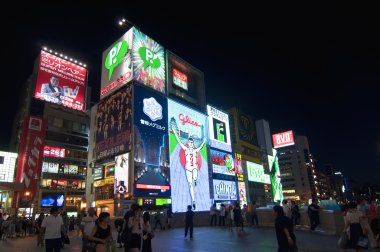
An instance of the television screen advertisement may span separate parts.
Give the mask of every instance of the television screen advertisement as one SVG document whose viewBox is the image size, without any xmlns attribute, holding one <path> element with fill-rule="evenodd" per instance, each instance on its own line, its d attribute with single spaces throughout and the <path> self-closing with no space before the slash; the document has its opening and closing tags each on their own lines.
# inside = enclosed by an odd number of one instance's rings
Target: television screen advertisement
<svg viewBox="0 0 380 252">
<path fill-rule="evenodd" d="M 152 39 L 134 27 L 133 29 L 133 79 L 141 83 L 165 94 L 166 93 L 165 74 L 165 52 L 163 47 Z"/>
<path fill-rule="evenodd" d="M 225 152 L 212 149 L 210 149 L 211 161 L 212 163 L 213 173 L 225 174 L 226 175 L 235 176 L 235 172 L 234 161 L 231 154 Z"/>
<path fill-rule="evenodd" d="M 170 170 L 172 185 L 172 208 L 173 212 L 186 212 L 187 205 L 192 205 L 195 211 L 208 211 L 211 204 L 208 170 L 206 140 L 207 142 L 207 117 L 203 114 L 180 104 L 169 99 L 168 101 L 169 139 Z"/>
<path fill-rule="evenodd" d="M 96 135 L 95 156 L 97 160 L 103 159 L 112 156 L 125 153 L 131 150 L 132 140 L 131 141 L 132 133 L 132 86 L 121 88 L 121 89 L 110 95 L 101 101 L 97 106 L 96 125 Z"/>
<path fill-rule="evenodd" d="M 272 149 L 273 156 L 269 155 L 268 156 L 268 162 L 270 173 L 270 177 L 272 188 L 273 198 L 274 202 L 282 202 L 283 198 L 282 186 L 281 181 L 280 174 L 281 176 L 280 171 L 276 149 Z"/>
<path fill-rule="evenodd" d="M 134 196 L 170 197 L 170 172 L 168 150 L 169 146 L 168 139 L 168 124 L 167 99 L 160 95 L 152 92 L 146 88 L 136 85 L 134 89 L 134 176 Z"/>
<path fill-rule="evenodd" d="M 30 207 L 35 200 L 38 183 L 38 181 L 41 177 L 43 154 L 47 123 L 46 119 L 30 116 L 29 116 L 24 119 L 20 145 L 19 150 L 19 155 L 16 173 L 16 177 L 15 181 L 18 183 L 23 183 L 24 187 L 24 192 L 18 192 L 15 202 L 18 207 Z"/>
<path fill-rule="evenodd" d="M 237 196 L 236 183 L 235 181 L 231 181 L 219 180 L 214 179 L 213 182 L 214 196 L 214 200 L 237 200 Z"/>
<path fill-rule="evenodd" d="M 270 183 L 270 180 L 269 175 L 264 173 L 264 169 L 263 165 L 254 163 L 247 161 L 247 165 L 248 181 L 271 184 Z"/>
<path fill-rule="evenodd" d="M 128 182 L 129 176 L 129 153 L 124 153 L 124 154 L 116 156 L 115 159 L 114 187 L 114 191 L 115 195 L 118 193 L 123 194 L 129 192 Z M 95 181 L 95 176 L 94 179 Z"/>
<path fill-rule="evenodd" d="M 57 104 L 70 108 L 82 111 L 84 110 L 87 78 L 87 69 L 62 58 L 49 53 L 45 51 L 41 51 L 34 97 L 38 99 Z"/>
<path fill-rule="evenodd" d="M 209 129 L 210 147 L 226 151 L 227 153 L 232 151 L 231 145 L 230 132 L 229 122 L 229 118 L 228 114 L 217 109 L 209 105 L 207 105 L 208 118 L 209 122 Z"/>
<path fill-rule="evenodd" d="M 247 196 L 246 191 L 245 182 L 242 182 L 238 181 L 239 200 L 240 204 L 241 207 L 245 205 L 246 203 L 247 205 Z"/>
<path fill-rule="evenodd" d="M 241 154 L 237 153 L 234 154 L 235 156 L 234 162 L 235 166 L 235 171 L 238 181 L 244 181 L 244 174 L 242 158 Z"/>
<path fill-rule="evenodd" d="M 133 76 L 132 54 L 133 38 L 133 28 L 130 28 L 124 35 L 108 48 L 103 52 L 102 59 L 101 87 L 100 94 L 100 98 L 102 99 L 119 88 L 131 81 Z"/>
</svg>

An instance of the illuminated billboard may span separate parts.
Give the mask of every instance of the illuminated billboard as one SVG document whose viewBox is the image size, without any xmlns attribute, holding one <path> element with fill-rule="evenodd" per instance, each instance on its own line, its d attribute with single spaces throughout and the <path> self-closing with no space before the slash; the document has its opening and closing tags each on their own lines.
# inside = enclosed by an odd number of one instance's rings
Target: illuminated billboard
<svg viewBox="0 0 380 252">
<path fill-rule="evenodd" d="M 131 126 L 132 122 L 132 89 L 130 85 L 121 89 L 102 100 L 97 106 L 96 125 L 96 137 L 95 156 L 97 160 L 131 151 L 131 144 L 132 130 Z"/>
<path fill-rule="evenodd" d="M 93 170 L 93 178 L 95 182 L 95 180 L 99 180 L 103 179 L 103 168 L 101 167 L 95 167 Z"/>
<path fill-rule="evenodd" d="M 172 208 L 173 212 L 186 212 L 188 205 L 192 205 L 195 211 L 208 211 L 211 204 L 209 185 L 207 149 L 205 144 L 207 140 L 207 117 L 203 114 L 180 104 L 169 99 L 168 102 L 169 140 L 170 170 L 172 185 Z"/>
<path fill-rule="evenodd" d="M 169 146 L 168 139 L 168 124 L 167 99 L 160 95 L 152 92 L 141 86 L 135 86 L 134 91 L 134 180 L 134 196 L 143 196 L 166 197 L 170 197 L 170 172 L 168 150 Z"/>
<path fill-rule="evenodd" d="M 238 181 L 244 181 L 244 175 L 242 159 L 241 154 L 235 153 L 234 166 L 235 164 L 235 172 L 237 176 Z"/>
<path fill-rule="evenodd" d="M 237 200 L 237 196 L 236 183 L 235 181 L 231 181 L 219 180 L 214 179 L 213 181 L 214 193 L 214 200 Z"/>
<path fill-rule="evenodd" d="M 173 79 L 173 84 L 174 84 L 179 87 L 187 91 L 188 91 L 188 79 L 187 75 L 178 70 L 174 68 L 172 69 Z"/>
<path fill-rule="evenodd" d="M 292 130 L 288 131 L 272 135 L 272 137 L 274 148 L 280 148 L 282 147 L 294 145 L 294 135 Z"/>
<path fill-rule="evenodd" d="M 57 163 L 43 162 L 42 165 L 42 172 L 54 173 L 58 173 L 59 168 L 59 164 Z"/>
<path fill-rule="evenodd" d="M 213 173 L 216 173 L 228 175 L 235 176 L 235 171 L 234 162 L 231 154 L 222 151 L 218 151 L 213 149 L 210 149 L 211 161 L 212 163 Z"/>
<path fill-rule="evenodd" d="M 269 155 L 268 156 L 268 163 L 270 172 L 270 176 L 272 187 L 273 198 L 274 202 L 282 202 L 283 198 L 282 185 L 281 183 L 279 163 L 278 162 L 277 151 L 274 149 L 272 149 L 273 156 Z"/>
<path fill-rule="evenodd" d="M 208 117 L 209 123 L 209 129 L 210 147 L 219 149 L 228 152 L 232 152 L 231 144 L 230 131 L 229 122 L 229 118 L 228 114 L 208 105 L 207 106 Z"/>
<path fill-rule="evenodd" d="M 166 93 L 165 76 L 165 52 L 163 47 L 152 39 L 147 36 L 137 29 L 133 27 L 133 79 L 147 86 L 163 93 Z"/>
<path fill-rule="evenodd" d="M 129 153 L 124 153 L 126 154 L 119 155 L 115 157 L 115 169 L 114 178 L 115 176 L 114 183 L 114 193 L 121 193 L 119 194 L 127 193 L 129 190 L 128 184 L 129 172 Z"/>
<path fill-rule="evenodd" d="M 263 165 L 254 163 L 247 161 L 247 165 L 248 181 L 271 184 L 270 183 L 270 180 L 269 175 L 264 173 L 264 169 Z"/>
<path fill-rule="evenodd" d="M 246 203 L 247 205 L 247 197 L 245 184 L 246 183 L 238 181 L 240 182 L 238 182 L 239 199 L 240 205 L 241 207 L 245 205 Z"/>
<path fill-rule="evenodd" d="M 243 112 L 239 111 L 238 116 L 238 125 L 239 139 L 248 143 L 252 145 L 257 145 L 256 127 L 254 119 L 250 115 L 242 113 Z"/>
<path fill-rule="evenodd" d="M 14 176 L 16 164 L 16 162 L 18 155 L 17 153 L 7 152 L 0 151 L 0 182 L 14 182 Z"/>
<path fill-rule="evenodd" d="M 124 34 L 124 35 L 102 53 L 102 64 L 101 83 L 100 98 L 102 99 L 109 94 L 131 81 L 133 76 L 132 54 L 133 36 L 133 27 Z"/>
<path fill-rule="evenodd" d="M 61 148 L 48 146 L 44 146 L 44 150 L 43 155 L 46 157 L 65 158 L 65 149 Z"/>
<path fill-rule="evenodd" d="M 45 51 L 41 51 L 35 91 L 34 97 L 38 99 L 65 106 L 74 109 L 83 111 L 85 104 L 86 85 L 87 79 L 87 70 L 84 68 L 69 61 L 49 53 Z"/>
</svg>

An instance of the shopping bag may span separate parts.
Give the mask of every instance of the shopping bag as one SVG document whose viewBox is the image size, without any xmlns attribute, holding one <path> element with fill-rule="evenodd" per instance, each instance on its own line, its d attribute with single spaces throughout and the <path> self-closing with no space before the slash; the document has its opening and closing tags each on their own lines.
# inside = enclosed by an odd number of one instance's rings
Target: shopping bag
<svg viewBox="0 0 380 252">
<path fill-rule="evenodd" d="M 338 241 L 338 244 L 339 248 L 344 249 L 346 249 L 348 244 L 349 240 L 348 236 L 346 232 L 343 232 L 340 237 Z"/>
<path fill-rule="evenodd" d="M 358 246 L 365 249 L 368 249 L 369 245 L 369 240 L 367 236 L 363 235 L 364 236 L 360 236 L 358 240 L 357 245 Z"/>
</svg>

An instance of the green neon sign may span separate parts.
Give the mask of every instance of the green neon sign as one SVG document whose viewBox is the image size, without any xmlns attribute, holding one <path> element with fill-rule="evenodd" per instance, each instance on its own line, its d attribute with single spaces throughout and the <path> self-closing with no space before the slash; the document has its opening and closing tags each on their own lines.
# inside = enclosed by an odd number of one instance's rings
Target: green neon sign
<svg viewBox="0 0 380 252">
<path fill-rule="evenodd" d="M 120 41 L 114 45 L 107 55 L 105 62 L 105 68 L 109 70 L 108 79 L 110 80 L 112 76 L 113 70 L 120 64 L 122 59 L 126 54 L 128 50 L 129 45 L 128 44 L 125 40 L 122 40 Z"/>
</svg>

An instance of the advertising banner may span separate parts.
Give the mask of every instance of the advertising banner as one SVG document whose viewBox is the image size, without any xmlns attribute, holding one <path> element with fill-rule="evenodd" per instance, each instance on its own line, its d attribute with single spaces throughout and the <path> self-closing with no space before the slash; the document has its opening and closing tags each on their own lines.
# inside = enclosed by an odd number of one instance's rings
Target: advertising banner
<svg viewBox="0 0 380 252">
<path fill-rule="evenodd" d="M 240 182 L 239 180 L 238 184 L 239 196 L 239 200 L 241 208 L 243 206 L 245 205 L 243 204 L 247 204 L 247 200 L 245 182 Z"/>
<path fill-rule="evenodd" d="M 115 167 L 114 194 L 118 193 L 123 194 L 128 192 L 129 190 L 128 184 L 129 172 L 129 153 L 124 153 L 126 154 L 119 155 L 115 157 Z"/>
<path fill-rule="evenodd" d="M 264 173 L 264 169 L 263 165 L 254 163 L 247 161 L 247 166 L 248 180 L 253 182 L 266 183 L 270 184 L 270 180 L 269 175 Z"/>
<path fill-rule="evenodd" d="M 121 89 L 102 100 L 98 105 L 96 119 L 96 137 L 95 156 L 97 160 L 131 151 L 132 123 L 132 87 L 128 86 Z"/>
<path fill-rule="evenodd" d="M 83 111 L 85 104 L 86 85 L 87 79 L 87 70 L 82 67 L 64 59 L 44 51 L 41 51 L 35 91 L 34 97 L 46 101 L 65 106 L 74 109 Z"/>
<path fill-rule="evenodd" d="M 19 156 L 16 174 L 16 182 L 20 182 L 24 184 L 24 192 L 19 192 L 17 196 L 17 207 L 30 207 L 35 200 L 38 182 L 41 176 L 43 153 L 44 144 L 47 124 L 46 119 L 29 116 L 24 119 L 23 128 L 19 150 Z"/>
<path fill-rule="evenodd" d="M 101 87 L 100 94 L 100 99 L 103 99 L 104 97 L 120 88 L 132 80 L 133 74 L 132 56 L 133 34 L 133 28 L 131 28 L 119 39 L 112 45 L 103 52 L 102 59 Z"/>
<path fill-rule="evenodd" d="M 203 114 L 180 104 L 169 99 L 168 102 L 169 138 L 170 170 L 172 185 L 172 212 L 186 212 L 188 205 L 192 205 L 195 211 L 208 211 L 211 204 L 209 185 L 207 149 L 205 144 L 207 140 L 207 117 Z"/>
<path fill-rule="evenodd" d="M 235 153 L 235 157 L 234 161 L 235 167 L 235 172 L 237 176 L 238 181 L 244 181 L 244 175 L 242 159 L 241 154 Z"/>
<path fill-rule="evenodd" d="M 222 151 L 218 151 L 213 149 L 210 149 L 211 161 L 212 163 L 213 173 L 216 173 L 228 175 L 235 176 L 235 171 L 234 162 L 231 154 Z"/>
<path fill-rule="evenodd" d="M 237 200 L 237 196 L 236 183 L 235 181 L 230 181 L 218 180 L 214 179 L 213 181 L 214 191 L 214 200 Z"/>
<path fill-rule="evenodd" d="M 152 92 L 143 87 L 135 86 L 134 93 L 134 165 L 134 196 L 143 196 L 166 197 L 170 197 L 170 172 L 168 150 L 169 146 L 168 139 L 168 124 L 167 99 L 160 95 Z"/>
<path fill-rule="evenodd" d="M 273 156 L 269 155 L 268 156 L 268 163 L 270 172 L 270 176 L 272 187 L 273 198 L 274 202 L 282 202 L 283 198 L 282 187 L 280 175 L 280 171 L 276 149 L 272 149 Z"/>
<path fill-rule="evenodd" d="M 65 149 L 61 148 L 48 146 L 44 146 L 44 151 L 43 155 L 46 157 L 64 158 L 65 158 Z"/>
<path fill-rule="evenodd" d="M 59 164 L 57 163 L 43 162 L 42 165 L 42 172 L 54 173 L 58 173 L 59 168 Z"/>
<path fill-rule="evenodd" d="M 209 129 L 210 147 L 219 149 L 228 152 L 232 151 L 231 145 L 230 132 L 229 122 L 229 118 L 228 114 L 221 111 L 208 105 L 207 106 L 208 117 L 209 123 Z"/>
<path fill-rule="evenodd" d="M 174 68 L 172 69 L 173 79 L 173 84 L 174 84 L 179 87 L 187 91 L 188 91 L 188 79 L 187 75 L 178 70 Z"/>
<path fill-rule="evenodd" d="M 272 137 L 274 148 L 280 148 L 282 147 L 294 145 L 294 135 L 292 130 L 288 131 L 272 135 Z"/>
<path fill-rule="evenodd" d="M 133 28 L 133 79 L 147 86 L 163 93 L 166 93 L 165 76 L 165 52 L 163 47 L 152 39 L 135 28 Z"/>
</svg>

